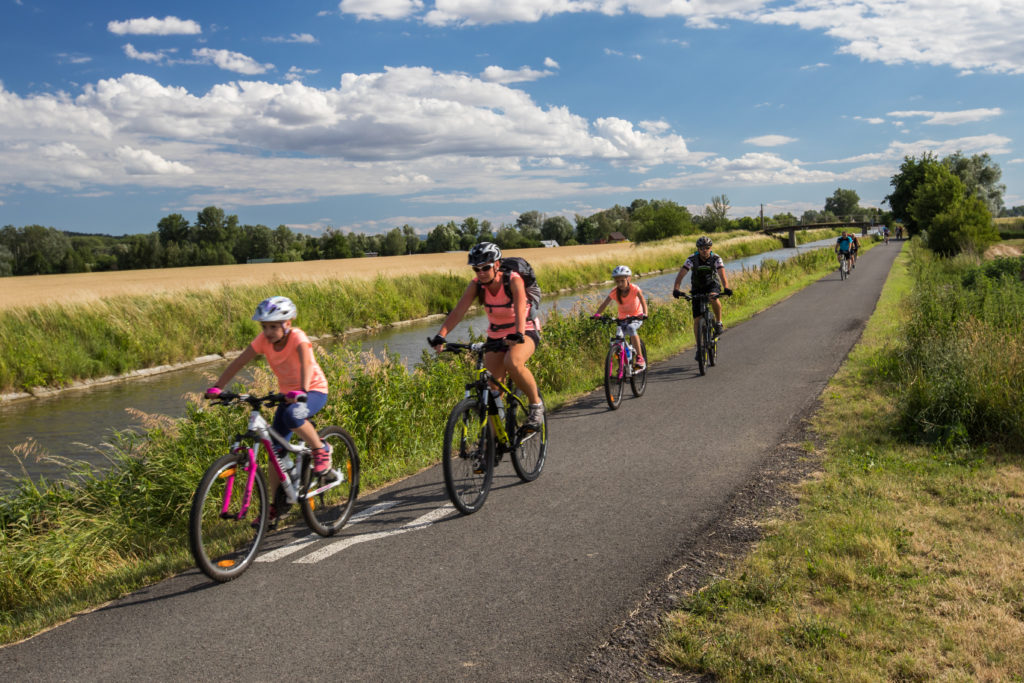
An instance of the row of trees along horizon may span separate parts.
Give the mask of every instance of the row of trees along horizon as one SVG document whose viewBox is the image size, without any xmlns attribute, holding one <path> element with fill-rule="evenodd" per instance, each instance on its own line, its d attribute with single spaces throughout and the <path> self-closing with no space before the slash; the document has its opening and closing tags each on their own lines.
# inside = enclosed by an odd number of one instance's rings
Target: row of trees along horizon
<svg viewBox="0 0 1024 683">
<path fill-rule="evenodd" d="M 409 224 L 382 234 L 344 233 L 331 227 L 318 236 L 293 231 L 284 224 L 272 229 L 264 225 L 240 225 L 237 218 L 212 205 L 199 211 L 193 224 L 177 212 L 160 219 L 154 232 L 121 236 L 78 233 L 35 225 L 18 228 L 8 224 L 0 230 L 0 276 L 85 272 L 246 263 L 254 260 L 291 261 L 348 258 L 466 250 L 479 241 L 493 241 L 503 248 L 539 247 L 544 239 L 563 245 L 604 243 L 617 234 L 639 243 L 679 235 L 742 229 L 754 231 L 762 228 L 761 217 L 729 218 L 730 203 L 726 194 L 715 196 L 702 212 L 695 214 L 672 200 L 636 199 L 628 206 L 617 205 L 589 216 L 575 215 L 574 223 L 562 215 L 547 217 L 535 210 L 520 214 L 514 223 L 496 228 L 488 221 L 469 217 L 460 223 L 438 224 L 423 238 Z M 986 208 L 989 224 L 993 215 L 1024 215 L 1024 206 L 1003 209 L 1001 171 L 986 154 L 966 157 L 958 153 L 940 161 L 928 153 L 919 161 L 907 156 L 899 173 L 892 178 L 893 193 L 886 197 L 893 211 L 861 207 L 856 190 L 839 188 L 825 201 L 822 211 L 808 210 L 799 218 L 787 212 L 763 218 L 764 227 L 832 222 L 850 216 L 881 222 L 897 219 L 905 223 L 913 235 L 919 225 L 909 207 L 917 179 L 924 180 L 925 169 L 937 165 L 962 182 L 961 192 L 975 197 Z M 984 222 L 985 217 L 979 213 L 970 220 Z"/>
</svg>

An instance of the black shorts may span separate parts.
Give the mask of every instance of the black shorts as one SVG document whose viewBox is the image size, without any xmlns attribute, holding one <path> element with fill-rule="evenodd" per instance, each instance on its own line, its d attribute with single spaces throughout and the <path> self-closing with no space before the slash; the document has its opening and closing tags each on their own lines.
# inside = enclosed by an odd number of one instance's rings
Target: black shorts
<svg viewBox="0 0 1024 683">
<path fill-rule="evenodd" d="M 691 300 L 691 307 L 694 320 L 695 319 L 701 317 L 701 302 L 696 300 Z M 721 287 L 717 283 L 707 289 L 699 291 L 691 291 L 691 294 L 704 294 L 714 292 L 712 293 L 721 294 Z"/>
<path fill-rule="evenodd" d="M 524 337 L 528 337 L 532 339 L 535 344 L 535 348 L 540 346 L 540 336 L 538 331 L 534 330 L 529 330 L 523 333 Z"/>
</svg>

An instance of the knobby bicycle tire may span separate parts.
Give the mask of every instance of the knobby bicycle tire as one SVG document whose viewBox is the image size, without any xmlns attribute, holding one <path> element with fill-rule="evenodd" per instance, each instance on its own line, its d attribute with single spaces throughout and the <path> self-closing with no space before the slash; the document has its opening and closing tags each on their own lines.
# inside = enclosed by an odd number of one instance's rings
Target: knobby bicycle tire
<svg viewBox="0 0 1024 683">
<path fill-rule="evenodd" d="M 519 435 L 520 427 L 526 422 L 529 401 L 521 389 L 516 388 L 515 395 L 519 399 L 511 398 L 507 403 L 507 427 L 509 431 L 509 437 L 513 440 L 514 446 L 512 456 L 513 467 L 520 479 L 525 482 L 531 482 L 538 478 L 546 461 L 547 445 L 546 412 L 542 421 L 540 430 L 529 434 Z"/>
<path fill-rule="evenodd" d="M 709 367 L 714 367 L 717 362 L 717 353 L 718 337 L 712 332 L 708 345 L 708 358 L 707 363 Z"/>
<path fill-rule="evenodd" d="M 706 345 L 706 320 L 702 317 L 699 323 L 699 331 L 697 337 L 697 354 L 698 370 L 700 375 L 704 376 L 706 372 L 706 356 L 707 352 Z"/>
<path fill-rule="evenodd" d="M 241 575 L 253 562 L 265 533 L 268 513 L 268 496 L 266 484 L 261 473 L 256 473 L 251 500 L 245 515 L 239 519 L 238 514 L 244 501 L 247 478 L 248 455 L 242 454 L 228 454 L 215 461 L 205 472 L 193 498 L 189 521 L 190 549 L 198 567 L 210 578 L 219 582 L 227 582 Z M 226 496 L 230 487 L 230 497 Z"/>
<path fill-rule="evenodd" d="M 647 382 L 647 375 L 648 365 L 646 348 L 643 340 L 640 340 L 639 356 L 643 358 L 645 362 L 644 368 L 638 371 L 634 365 L 630 379 L 631 388 L 634 396 L 638 397 L 642 396 L 646 388 Z"/>
<path fill-rule="evenodd" d="M 331 471 L 323 475 L 313 474 L 311 458 L 307 459 L 301 475 L 301 490 L 305 492 L 315 490 L 334 481 L 336 477 L 340 477 L 341 483 L 317 495 L 300 499 L 300 508 L 307 525 L 317 534 L 327 537 L 332 536 L 342 529 L 350 517 L 358 494 L 360 477 L 360 461 L 353 437 L 344 429 L 337 426 L 328 426 L 319 431 L 320 439 L 332 447 L 332 458 Z"/>
<path fill-rule="evenodd" d="M 606 400 L 611 410 L 617 409 L 621 401 L 625 370 L 622 364 L 622 354 L 619 343 L 614 343 L 610 347 L 606 357 L 604 383 Z"/>
<path fill-rule="evenodd" d="M 486 412 L 477 398 L 463 398 L 450 414 L 445 429 L 442 462 L 446 490 L 454 506 L 463 514 L 472 514 L 482 507 L 487 497 L 493 480 L 495 443 Z"/>
</svg>

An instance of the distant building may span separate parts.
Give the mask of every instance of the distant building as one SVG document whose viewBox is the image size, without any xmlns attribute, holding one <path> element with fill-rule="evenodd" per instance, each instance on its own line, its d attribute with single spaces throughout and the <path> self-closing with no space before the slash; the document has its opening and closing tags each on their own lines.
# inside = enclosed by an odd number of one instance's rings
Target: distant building
<svg viewBox="0 0 1024 683">
<path fill-rule="evenodd" d="M 624 234 L 620 232 L 616 231 L 610 233 L 607 238 L 603 238 L 596 243 L 600 244 L 615 243 L 628 241 Z"/>
<path fill-rule="evenodd" d="M 559 247 L 558 241 L 553 240 L 542 240 L 541 245 L 546 248 L 552 248 Z"/>
</svg>

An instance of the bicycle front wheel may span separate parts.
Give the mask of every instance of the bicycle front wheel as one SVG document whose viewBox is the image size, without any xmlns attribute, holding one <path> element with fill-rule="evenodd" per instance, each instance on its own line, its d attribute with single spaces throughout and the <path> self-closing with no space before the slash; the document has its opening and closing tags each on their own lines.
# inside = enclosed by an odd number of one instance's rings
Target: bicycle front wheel
<svg viewBox="0 0 1024 683">
<path fill-rule="evenodd" d="M 482 507 L 490 490 L 494 469 L 494 438 L 487 420 L 487 415 L 476 398 L 464 398 L 450 414 L 445 430 L 442 463 L 446 489 L 453 504 L 462 514 L 472 514 Z"/>
<path fill-rule="evenodd" d="M 647 369 L 648 371 L 646 347 L 642 339 L 640 342 L 639 354 L 645 361 L 644 369 L 638 370 L 634 366 L 630 380 L 632 392 L 635 397 L 641 397 L 645 390 L 647 382 Z"/>
<path fill-rule="evenodd" d="M 520 479 L 525 482 L 533 481 L 539 477 L 546 461 L 547 443 L 546 412 L 541 424 L 540 430 L 528 433 L 520 437 L 520 425 L 526 422 L 529 402 L 525 394 L 518 387 L 515 391 L 515 396 L 508 401 L 507 427 L 514 446 L 512 457 L 513 467 Z"/>
<path fill-rule="evenodd" d="M 311 463 L 307 461 L 302 473 L 301 491 L 305 492 L 305 497 L 300 499 L 300 508 L 307 525 L 320 536 L 332 536 L 344 527 L 352 512 L 359 491 L 360 461 L 353 439 L 345 429 L 337 426 L 328 426 L 319 431 L 322 442 L 332 447 L 332 463 L 329 472 L 319 475 L 313 473 Z"/>
<path fill-rule="evenodd" d="M 605 394 L 609 407 L 613 410 L 617 409 L 621 401 L 623 381 L 624 381 L 625 369 L 620 345 L 616 343 L 611 346 L 606 357 L 604 378 Z"/>
<path fill-rule="evenodd" d="M 706 320 L 702 318 L 699 323 L 700 328 L 697 337 L 698 342 L 697 349 L 697 360 L 699 373 L 702 377 L 706 372 L 707 340 L 707 325 Z"/>
<path fill-rule="evenodd" d="M 840 273 L 841 280 L 845 280 L 847 276 L 847 271 L 845 265 L 845 260 L 841 260 L 839 269 Z"/>
<path fill-rule="evenodd" d="M 210 578 L 219 582 L 227 582 L 241 575 L 253 562 L 265 532 L 268 513 L 266 484 L 260 472 L 255 474 L 251 496 L 246 496 L 250 465 L 246 454 L 228 454 L 217 460 L 204 474 L 193 498 L 189 521 L 190 549 L 198 567 Z"/>
</svg>

